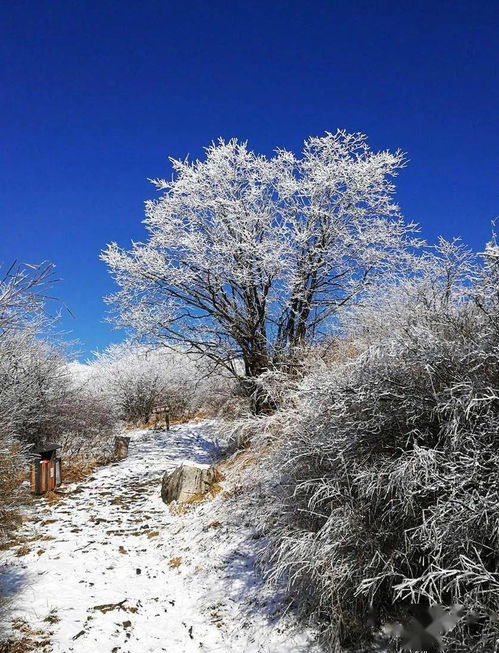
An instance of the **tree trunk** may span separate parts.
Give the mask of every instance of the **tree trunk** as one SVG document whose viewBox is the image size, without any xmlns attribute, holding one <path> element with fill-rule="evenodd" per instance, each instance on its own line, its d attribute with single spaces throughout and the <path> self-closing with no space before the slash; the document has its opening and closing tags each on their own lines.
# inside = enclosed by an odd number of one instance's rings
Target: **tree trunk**
<svg viewBox="0 0 499 653">
<path fill-rule="evenodd" d="M 276 408 L 276 404 L 267 394 L 265 390 L 258 384 L 254 383 L 254 389 L 251 395 L 251 412 L 255 415 L 270 415 Z"/>
<path fill-rule="evenodd" d="M 260 354 L 246 356 L 244 360 L 246 376 L 244 383 L 245 390 L 250 398 L 250 404 L 251 412 L 255 415 L 271 414 L 276 407 L 274 402 L 270 399 L 265 391 L 258 382 L 258 378 L 269 369 L 268 364 L 268 359 L 266 354 L 258 353 Z"/>
</svg>

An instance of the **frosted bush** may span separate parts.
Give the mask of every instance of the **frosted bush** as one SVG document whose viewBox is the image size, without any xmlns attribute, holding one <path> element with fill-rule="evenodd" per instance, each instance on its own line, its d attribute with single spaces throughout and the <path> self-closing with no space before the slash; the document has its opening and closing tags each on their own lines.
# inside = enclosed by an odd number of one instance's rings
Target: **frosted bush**
<svg viewBox="0 0 499 653">
<path fill-rule="evenodd" d="M 436 255 L 428 254 L 410 279 L 365 298 L 362 307 L 354 310 L 343 328 L 343 337 L 357 354 L 319 375 L 309 375 L 301 384 L 299 404 L 284 422 L 270 462 L 266 491 L 271 493 L 261 524 L 273 535 L 267 554 L 271 578 L 285 578 L 304 613 L 325 621 L 334 647 L 364 650 L 381 624 L 407 619 L 410 604 L 460 604 L 473 620 L 462 619 L 444 639 L 457 651 L 493 651 L 499 632 L 496 619 L 499 608 L 499 456 L 499 279 L 497 257 L 493 243 L 485 251 L 485 267 L 481 268 L 460 244 L 441 242 Z"/>
<path fill-rule="evenodd" d="M 169 406 L 172 418 L 182 418 L 197 413 L 213 412 L 225 401 L 230 394 L 234 382 L 213 366 L 207 358 L 199 354 L 187 352 L 183 347 L 151 349 L 147 347 L 126 342 L 119 345 L 112 345 L 99 355 L 88 365 L 78 370 L 79 376 L 84 385 L 91 387 L 99 394 L 108 398 L 115 408 L 118 416 L 126 422 L 135 423 L 147 423 L 150 419 L 155 406 Z"/>
<path fill-rule="evenodd" d="M 11 528 L 17 524 L 20 518 L 19 509 L 22 493 L 21 488 L 26 462 L 25 456 L 26 448 L 19 438 L 23 425 L 33 419 L 30 401 L 36 398 L 36 376 L 27 381 L 24 371 L 32 358 L 33 349 L 37 347 L 34 335 L 44 322 L 43 313 L 46 292 L 53 281 L 52 274 L 53 268 L 52 264 L 32 265 L 18 265 L 14 263 L 0 279 L 0 542 L 7 536 Z"/>
</svg>

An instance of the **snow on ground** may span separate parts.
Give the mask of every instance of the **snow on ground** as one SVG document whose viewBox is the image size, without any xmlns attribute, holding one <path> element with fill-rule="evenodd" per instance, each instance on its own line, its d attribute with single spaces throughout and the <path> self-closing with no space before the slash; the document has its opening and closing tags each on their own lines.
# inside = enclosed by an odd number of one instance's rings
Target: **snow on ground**
<svg viewBox="0 0 499 653">
<path fill-rule="evenodd" d="M 188 653 L 192 651 L 254 653 L 320 652 L 312 633 L 296 627 L 289 615 L 281 616 L 279 600 L 263 585 L 254 565 L 260 541 L 248 518 L 229 494 L 222 491 L 215 498 L 185 507 L 167 507 L 160 499 L 161 475 L 184 461 L 205 465 L 211 463 L 216 453 L 216 444 L 210 436 L 210 424 L 206 422 L 182 426 L 169 432 L 145 430 L 133 432 L 128 459 L 99 469 L 84 482 L 72 485 L 73 492 L 52 505 L 39 498 L 35 503 L 36 518 L 25 535 L 36 535 L 37 540 L 29 544 L 31 552 L 17 557 L 15 548 L 2 553 L 1 573 L 4 593 L 12 595 L 6 622 L 20 617 L 32 628 L 50 632 L 50 644 L 39 650 L 57 653 L 144 653 L 149 652 Z"/>
</svg>

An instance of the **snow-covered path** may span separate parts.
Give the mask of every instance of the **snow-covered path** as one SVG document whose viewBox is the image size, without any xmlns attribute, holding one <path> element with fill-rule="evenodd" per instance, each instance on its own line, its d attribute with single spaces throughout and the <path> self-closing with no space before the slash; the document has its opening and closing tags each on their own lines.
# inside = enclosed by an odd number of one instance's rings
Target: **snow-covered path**
<svg viewBox="0 0 499 653">
<path fill-rule="evenodd" d="M 211 463 L 216 448 L 206 424 L 187 425 L 171 432 L 140 431 L 134 432 L 128 459 L 100 469 L 59 502 L 48 506 L 43 498 L 37 502 L 38 517 L 29 527 L 37 539 L 29 544 L 30 552 L 20 557 L 13 549 L 2 554 L 3 589 L 12 592 L 9 620 L 19 617 L 33 629 L 50 631 L 50 643 L 40 650 L 62 653 L 144 653 L 149 652 L 188 653 L 192 651 L 282 653 L 320 650 L 312 641 L 312 634 L 293 630 L 288 618 L 277 620 L 275 599 L 263 588 L 253 565 L 257 542 L 250 523 L 239 523 L 244 517 L 231 510 L 232 520 L 228 520 L 223 497 L 201 503 L 177 514 L 162 503 L 160 496 L 161 474 L 184 460 L 200 463 Z"/>
</svg>

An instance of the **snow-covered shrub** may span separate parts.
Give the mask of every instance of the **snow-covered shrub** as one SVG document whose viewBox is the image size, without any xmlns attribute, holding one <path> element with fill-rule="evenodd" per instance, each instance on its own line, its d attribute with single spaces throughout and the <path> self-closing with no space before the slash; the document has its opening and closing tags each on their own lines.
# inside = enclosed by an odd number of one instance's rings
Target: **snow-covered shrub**
<svg viewBox="0 0 499 653">
<path fill-rule="evenodd" d="M 19 367 L 26 363 L 33 340 L 33 335 L 40 326 L 42 309 L 44 304 L 44 294 L 51 282 L 52 265 L 48 264 L 39 266 L 24 266 L 13 264 L 0 280 L 0 541 L 6 536 L 10 528 L 19 522 L 19 506 L 22 494 L 20 490 L 26 465 L 25 448 L 19 438 L 21 424 L 29 419 L 29 412 L 22 398 L 23 392 L 31 391 L 28 384 L 22 384 L 22 389 L 17 382 Z"/>
<path fill-rule="evenodd" d="M 72 456 L 85 447 L 85 455 L 101 454 L 112 438 L 116 420 L 105 397 L 93 393 L 91 387 L 75 380 L 73 372 L 51 333 L 53 324 L 44 311 L 46 293 L 52 281 L 52 266 L 47 264 L 39 266 L 12 266 L 0 281 L 0 538 L 4 537 L 10 527 L 16 523 L 21 502 L 26 495 L 21 484 L 28 469 L 28 454 L 32 446 L 50 442 L 62 444 L 64 456 Z"/>
<path fill-rule="evenodd" d="M 61 377 L 64 360 L 58 351 L 38 338 L 36 332 L 26 329 L 3 339 L 0 355 L 0 374 L 2 389 L 0 400 L 3 405 L 8 406 L 12 416 L 11 427 L 17 438 L 26 444 L 40 444 L 51 429 L 50 425 L 54 406 L 54 401 L 58 399 L 62 391 Z"/>
<path fill-rule="evenodd" d="M 10 529 L 19 522 L 19 514 L 20 488 L 25 468 L 25 452 L 22 446 L 15 436 L 12 427 L 12 412 L 7 412 L 0 420 L 0 544 L 7 535 Z M 2 393 L 0 389 L 0 411 L 3 407 Z"/>
<path fill-rule="evenodd" d="M 207 359 L 197 354 L 188 353 L 181 348 L 174 349 L 164 348 L 152 350 L 145 347 L 125 343 L 118 345 L 112 345 L 102 353 L 96 354 L 96 358 L 87 367 L 92 387 L 99 389 L 103 396 L 107 396 L 114 406 L 120 418 L 129 423 L 146 423 L 150 420 L 154 406 L 169 406 L 172 419 L 180 419 L 196 413 L 214 412 L 229 397 L 233 382 L 227 376 L 213 370 Z"/>
<path fill-rule="evenodd" d="M 88 449 L 98 447 L 114 433 L 116 417 L 107 398 L 93 392 L 91 386 L 81 381 L 76 381 L 71 366 L 67 363 L 65 355 L 53 344 L 40 338 L 32 329 L 28 328 L 3 337 L 0 352 L 0 406 L 5 420 L 9 419 L 9 432 L 20 442 L 27 446 L 53 442 L 61 443 L 66 453 L 76 453 L 84 446 Z"/>
<path fill-rule="evenodd" d="M 414 276 L 367 299 L 352 314 L 342 333 L 354 353 L 323 373 L 308 376 L 301 384 L 299 404 L 287 414 L 268 463 L 267 505 L 262 524 L 272 536 L 268 554 L 272 577 L 285 577 L 297 602 L 305 612 L 328 622 L 334 649 L 366 650 L 373 635 L 372 614 L 377 625 L 405 619 L 409 603 L 461 604 L 475 619 L 461 621 L 446 637 L 453 651 L 493 650 L 499 633 L 496 616 L 499 611 L 499 261 L 495 242 L 486 247 L 484 269 L 477 266 L 462 246 L 441 242 L 436 256 L 426 254 Z"/>
<path fill-rule="evenodd" d="M 60 445 L 65 456 L 80 456 L 103 460 L 108 459 L 112 454 L 114 439 L 119 430 L 118 416 L 108 397 L 93 392 L 91 388 L 83 387 L 76 390 L 69 388 L 67 392 L 54 406 L 53 436 Z"/>
</svg>

